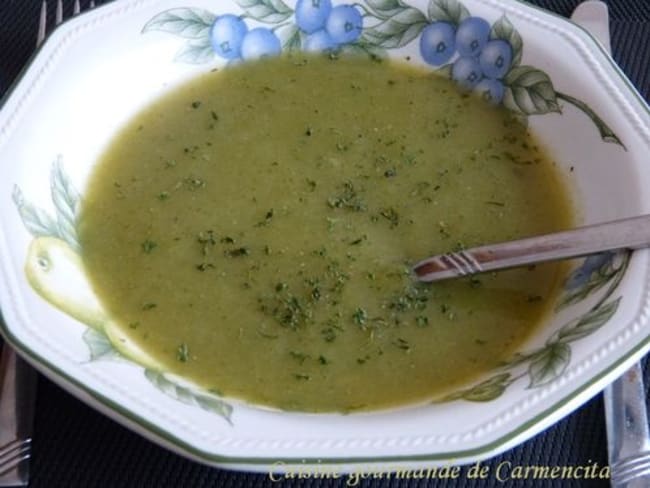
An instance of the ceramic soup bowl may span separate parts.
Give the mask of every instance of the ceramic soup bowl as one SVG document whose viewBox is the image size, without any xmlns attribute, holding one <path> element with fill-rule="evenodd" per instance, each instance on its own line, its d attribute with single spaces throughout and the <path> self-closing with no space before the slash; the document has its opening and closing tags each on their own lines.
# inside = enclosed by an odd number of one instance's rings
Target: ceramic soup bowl
<svg viewBox="0 0 650 488">
<path fill-rule="evenodd" d="M 513 0 L 361 0 L 355 3 L 278 0 L 121 0 L 66 22 L 50 36 L 4 101 L 0 117 L 0 211 L 1 219 L 0 256 L 2 331 L 9 342 L 39 370 L 89 404 L 145 436 L 184 455 L 206 463 L 246 470 L 333 469 L 342 470 L 429 467 L 472 462 L 511 448 L 565 416 L 603 388 L 650 348 L 648 252 L 602 254 L 576 261 L 550 317 L 506 364 L 449 395 L 443 402 L 368 413 L 340 414 L 306 414 L 261 409 L 199 388 L 163 371 L 153 370 L 121 357 L 113 338 L 104 333 L 93 312 L 101 307 L 82 270 L 76 230 L 78 211 L 91 170 L 113 134 L 149 101 L 194 75 L 244 60 L 299 49 L 351 52 L 408 59 L 450 78 L 517 113 L 534 131 L 569 178 L 583 225 L 650 212 L 650 198 L 643 188 L 650 180 L 650 113 L 643 100 L 591 35 L 562 18 Z"/>
</svg>

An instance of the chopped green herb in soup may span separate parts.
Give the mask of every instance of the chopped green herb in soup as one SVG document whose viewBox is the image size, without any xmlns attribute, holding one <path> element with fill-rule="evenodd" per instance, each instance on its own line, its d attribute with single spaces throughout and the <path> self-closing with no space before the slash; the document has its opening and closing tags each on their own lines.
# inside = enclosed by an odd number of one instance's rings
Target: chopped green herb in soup
<svg viewBox="0 0 650 488">
<path fill-rule="evenodd" d="M 411 66 L 360 59 L 293 56 L 269 59 L 214 72 L 192 81 L 145 109 L 120 132 L 94 172 L 83 206 L 81 234 L 84 261 L 96 291 L 123 333 L 172 371 L 220 393 L 262 405 L 309 411 L 344 411 L 382 408 L 439 397 L 509 358 L 549 313 L 565 267 L 552 264 L 426 285 L 416 283 L 408 271 L 414 262 L 440 252 L 569 228 L 573 212 L 559 170 L 513 116 L 455 88 L 450 81 Z"/>
</svg>

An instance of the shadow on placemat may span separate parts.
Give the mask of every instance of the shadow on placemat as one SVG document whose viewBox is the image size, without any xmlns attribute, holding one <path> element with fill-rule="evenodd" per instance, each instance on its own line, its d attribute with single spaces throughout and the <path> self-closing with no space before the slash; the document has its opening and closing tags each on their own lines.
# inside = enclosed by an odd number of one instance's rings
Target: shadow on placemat
<svg viewBox="0 0 650 488">
<path fill-rule="evenodd" d="M 462 467 L 457 480 L 423 479 L 374 479 L 358 480 L 354 477 L 343 477 L 337 480 L 295 479 L 278 477 L 275 483 L 268 475 L 237 473 L 208 467 L 187 460 L 153 444 L 94 411 L 43 378 L 40 382 L 32 465 L 32 488 L 73 487 L 146 487 L 166 488 L 189 487 L 250 488 L 295 486 L 341 488 L 351 486 L 377 487 L 381 488 L 414 487 L 438 488 L 528 486 L 557 487 L 609 487 L 608 480 L 582 480 L 572 479 L 556 480 L 512 479 L 516 472 L 530 466 L 551 467 L 571 466 L 587 468 L 606 465 L 606 436 L 604 427 L 602 402 L 599 396 L 589 402 L 576 413 L 521 446 L 482 464 L 488 467 L 486 479 L 480 480 L 468 480 L 468 467 Z"/>
</svg>

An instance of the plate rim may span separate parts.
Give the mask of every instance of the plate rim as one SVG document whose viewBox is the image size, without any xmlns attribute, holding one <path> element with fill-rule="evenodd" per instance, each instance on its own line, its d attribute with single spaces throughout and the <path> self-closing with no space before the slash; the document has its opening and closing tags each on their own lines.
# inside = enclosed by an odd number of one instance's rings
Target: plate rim
<svg viewBox="0 0 650 488">
<path fill-rule="evenodd" d="M 509 448 L 513 442 L 527 439 L 566 415 L 563 409 L 575 408 L 597 394 L 612 380 L 650 350 L 650 332 L 639 340 L 624 354 L 598 373 L 565 394 L 558 400 L 536 415 L 520 423 L 497 438 L 465 450 L 419 454 L 337 457 L 259 457 L 229 456 L 202 449 L 179 437 L 169 430 L 147 420 L 145 416 L 121 405 L 96 389 L 87 386 L 27 346 L 11 329 L 4 319 L 6 312 L 1 311 L 3 318 L 0 322 L 0 332 L 11 346 L 49 378 L 86 403 L 92 403 L 93 408 L 101 407 L 103 413 L 143 435 L 197 460 L 213 464 L 250 465 L 267 466 L 271 463 L 283 462 L 289 464 L 350 464 L 441 461 L 468 458 L 473 459 L 482 458 L 499 453 Z M 590 33 L 578 25 L 558 14 L 520 0 L 489 0 L 485 3 L 497 6 L 517 5 L 524 12 L 532 10 L 551 17 L 570 32 L 578 32 L 588 37 L 590 48 L 594 50 L 598 60 L 607 63 L 627 91 L 621 93 L 626 99 L 630 94 L 640 110 L 644 110 L 650 116 L 650 107 L 623 71 Z M 44 57 L 45 50 L 51 47 L 56 49 L 65 38 L 61 38 L 66 32 L 118 9 L 115 3 L 109 3 L 70 19 L 59 25 L 45 43 L 34 51 L 0 101 L 0 111 L 12 99 L 41 58 L 46 62 L 50 60 L 50 56 Z M 165 0 L 129 0 L 120 3 L 120 16 L 127 14 L 132 7 L 151 7 Z M 0 293 L 3 303 L 14 302 L 13 292 L 3 287 Z M 10 322 L 19 324 L 23 322 L 9 306 Z M 648 295 L 644 292 L 640 305 L 649 304 Z M 631 323 L 640 319 L 642 313 L 637 310 Z M 2 267 L 5 277 L 7 272 L 5 263 Z M 647 278 L 648 266 L 643 272 Z"/>
</svg>

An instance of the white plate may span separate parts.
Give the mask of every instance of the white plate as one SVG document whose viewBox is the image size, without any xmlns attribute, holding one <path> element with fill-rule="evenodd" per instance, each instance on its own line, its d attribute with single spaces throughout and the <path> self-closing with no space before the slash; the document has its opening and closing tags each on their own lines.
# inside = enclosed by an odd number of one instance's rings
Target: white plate
<svg viewBox="0 0 650 488">
<path fill-rule="evenodd" d="M 121 0 L 64 23 L 42 47 L 6 100 L 0 114 L 0 226 L 1 305 L 6 323 L 2 333 L 37 368 L 86 402 L 145 436 L 184 455 L 211 464 L 258 471 L 301 469 L 312 470 L 397 469 L 451 465 L 486 458 L 520 443 L 578 407 L 650 349 L 648 322 L 648 253 L 589 258 L 571 275 L 561 299 L 569 302 L 521 350 L 524 360 L 511 363 L 458 393 L 453 401 L 381 412 L 344 415 L 271 412 L 205 392 L 161 372 L 115 356 L 117 340 L 92 321 L 98 308 L 79 265 L 75 236 L 75 209 L 92 167 L 113 133 L 145 104 L 187 78 L 228 62 L 210 43 L 212 21 L 227 13 L 245 15 L 246 28 L 275 28 L 275 32 L 247 42 L 244 56 L 275 49 L 278 42 L 285 48 L 344 41 L 343 31 L 320 32 L 320 39 L 310 38 L 296 26 L 295 2 L 278 0 L 189 1 L 177 0 Z M 458 55 L 444 32 L 454 31 L 468 16 L 481 17 L 489 24 L 491 38 L 509 43 L 512 62 L 502 51 L 500 65 L 459 73 L 470 81 L 486 72 L 498 80 L 479 85 L 525 118 L 572 180 L 584 224 L 650 212 L 649 195 L 641 190 L 650 182 L 650 111 L 620 70 L 585 31 L 558 17 L 514 0 L 432 0 L 366 0 L 351 7 L 364 16 L 337 9 L 339 27 L 362 21 L 360 36 L 338 46 L 344 49 L 411 58 L 411 62 L 423 63 L 420 39 L 424 30 L 435 37 L 442 65 L 429 67 L 459 77 Z M 230 51 L 235 56 L 244 37 L 231 28 Z M 326 21 L 316 16 L 298 23 L 305 29 Z M 227 57 L 222 36 L 214 46 Z M 430 45 L 423 53 L 433 59 Z"/>
</svg>

